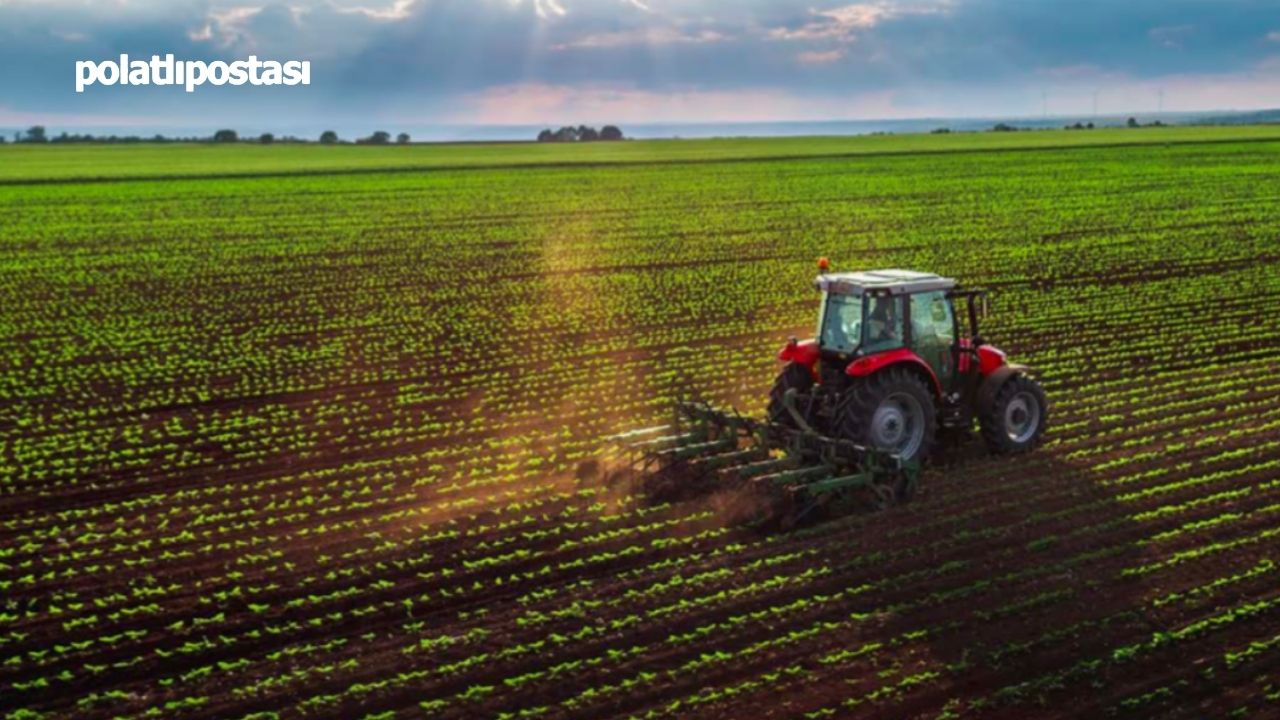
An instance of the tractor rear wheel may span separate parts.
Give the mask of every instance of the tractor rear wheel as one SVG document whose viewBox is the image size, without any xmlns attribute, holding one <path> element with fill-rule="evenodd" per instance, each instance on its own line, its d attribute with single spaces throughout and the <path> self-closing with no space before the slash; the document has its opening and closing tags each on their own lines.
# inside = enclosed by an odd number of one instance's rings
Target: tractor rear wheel
<svg viewBox="0 0 1280 720">
<path fill-rule="evenodd" d="M 859 444 L 897 454 L 903 461 L 920 460 L 926 458 L 936 434 L 936 410 L 930 389 L 918 375 L 904 368 L 888 368 L 856 381 L 850 385 L 837 422 L 837 434 L 841 437 Z"/>
<path fill-rule="evenodd" d="M 769 421 L 794 429 L 800 429 L 795 419 L 787 409 L 783 398 L 789 389 L 801 394 L 809 393 L 813 388 L 814 380 L 811 370 L 807 366 L 794 362 L 788 364 L 777 377 L 770 393 L 770 398 L 767 411 Z"/>
<path fill-rule="evenodd" d="M 1044 392 L 1038 382 L 1026 375 L 1019 373 L 1007 379 L 997 392 L 990 406 L 981 413 L 980 422 L 983 439 L 989 450 L 996 454 L 1015 454 L 1029 452 L 1040 443 L 1046 426 L 1047 404 Z"/>
</svg>

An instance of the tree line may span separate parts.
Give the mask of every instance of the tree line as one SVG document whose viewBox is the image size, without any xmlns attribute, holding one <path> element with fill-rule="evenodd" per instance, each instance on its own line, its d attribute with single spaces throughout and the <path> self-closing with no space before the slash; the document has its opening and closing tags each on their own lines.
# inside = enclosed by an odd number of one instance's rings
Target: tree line
<svg viewBox="0 0 1280 720">
<path fill-rule="evenodd" d="M 219 129 L 211 136 L 170 137 L 158 133 L 153 136 L 70 134 L 65 131 L 57 135 L 50 135 L 44 126 L 35 125 L 22 132 L 15 132 L 12 139 L 16 143 L 38 144 L 53 143 L 230 143 L 303 143 L 316 142 L 327 145 L 354 143 L 360 145 L 386 145 L 393 144 L 406 145 L 411 143 L 410 134 L 402 132 L 393 137 L 389 132 L 380 130 L 352 141 L 342 140 L 334 130 L 326 130 L 314 141 L 289 135 L 279 136 L 267 132 L 257 136 L 241 136 L 235 129 Z M 572 142 L 617 141 L 625 139 L 621 129 L 613 125 L 607 125 L 599 129 L 583 125 L 576 127 L 566 126 L 554 131 L 549 128 L 542 130 L 537 137 L 538 142 Z M 0 134 L 0 143 L 6 142 L 6 138 Z"/>
<path fill-rule="evenodd" d="M 111 135 L 70 134 L 65 131 L 57 135 L 50 135 L 44 126 L 37 125 L 29 128 L 25 131 L 13 133 L 13 142 L 27 144 L 70 143 L 195 143 L 203 142 L 224 143 L 244 142 L 265 144 L 282 143 L 302 143 L 317 142 L 321 144 L 337 144 L 351 142 L 340 139 L 335 131 L 325 130 L 316 141 L 289 135 L 278 137 L 272 133 L 241 137 L 234 129 L 220 129 L 211 136 L 170 137 L 159 134 L 147 137 L 132 135 L 127 136 Z M 375 131 L 370 136 L 355 139 L 354 144 L 383 145 L 392 144 L 392 135 L 385 131 Z M 406 145 L 411 142 L 410 134 L 402 132 L 394 137 L 395 144 Z M 8 140 L 0 134 L 0 144 Z"/>
<path fill-rule="evenodd" d="M 537 136 L 537 142 L 580 142 L 603 141 L 618 141 L 624 139 L 622 131 L 614 125 L 607 125 L 599 130 L 583 125 L 576 127 L 566 126 L 554 131 L 549 128 L 542 130 Z"/>
</svg>

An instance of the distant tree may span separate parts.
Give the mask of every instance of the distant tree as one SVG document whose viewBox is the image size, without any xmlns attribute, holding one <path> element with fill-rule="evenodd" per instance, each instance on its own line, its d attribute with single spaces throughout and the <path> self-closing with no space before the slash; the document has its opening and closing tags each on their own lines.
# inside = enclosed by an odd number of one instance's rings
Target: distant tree
<svg viewBox="0 0 1280 720">
<path fill-rule="evenodd" d="M 1127 127 L 1132 128 L 1136 128 L 1140 126 L 1137 120 L 1133 117 L 1129 117 L 1127 121 Z"/>
<path fill-rule="evenodd" d="M 408 133 L 401 132 L 397 135 L 396 139 L 396 143 L 402 145 L 409 144 L 411 139 Z"/>
<path fill-rule="evenodd" d="M 213 141 L 219 143 L 233 143 L 238 141 L 238 136 L 235 130 L 226 129 L 216 131 L 213 137 Z"/>
<path fill-rule="evenodd" d="M 1095 129 L 1095 126 L 1093 122 L 1090 122 L 1086 124 L 1086 128 L 1090 130 Z"/>
<path fill-rule="evenodd" d="M 275 139 L 274 135 L 271 133 L 263 133 L 259 138 L 259 142 L 262 144 L 270 144 L 274 143 Z"/>
<path fill-rule="evenodd" d="M 993 126 L 992 131 L 997 132 L 1009 132 L 1016 131 L 1017 128 L 1002 122 L 997 124 Z"/>
<path fill-rule="evenodd" d="M 319 142 L 322 144 L 336 144 L 338 141 L 338 137 L 335 131 L 327 130 L 320 135 Z"/>
<path fill-rule="evenodd" d="M 930 134 L 947 134 L 951 133 L 950 128 L 944 127 L 940 127 L 932 130 Z"/>
<path fill-rule="evenodd" d="M 3 144 L 7 142 L 7 138 L 3 137 L 5 136 L 0 136 L 0 144 Z"/>
<path fill-rule="evenodd" d="M 623 132 L 616 126 L 610 125 L 598 130 L 589 126 L 581 125 L 576 128 L 572 126 L 564 126 L 557 130 L 544 129 L 537 134 L 537 142 L 589 142 L 603 140 L 624 140 Z"/>
<path fill-rule="evenodd" d="M 49 141 L 46 135 L 46 130 L 44 126 L 37 125 L 29 128 L 26 132 L 24 141 L 30 143 L 44 143 Z"/>
<path fill-rule="evenodd" d="M 366 140 L 370 144 L 381 145 L 388 144 L 391 136 L 387 131 L 376 131 Z"/>
</svg>

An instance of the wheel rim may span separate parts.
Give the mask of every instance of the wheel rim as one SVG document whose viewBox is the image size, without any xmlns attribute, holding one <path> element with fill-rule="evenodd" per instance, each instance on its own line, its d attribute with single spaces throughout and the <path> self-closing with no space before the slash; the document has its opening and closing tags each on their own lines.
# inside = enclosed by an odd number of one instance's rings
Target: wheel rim
<svg viewBox="0 0 1280 720">
<path fill-rule="evenodd" d="M 921 446 L 924 436 L 923 409 L 917 399 L 905 393 L 895 393 L 883 400 L 872 417 L 870 430 L 872 443 L 878 448 L 895 453 L 904 458 L 912 458 Z"/>
<path fill-rule="evenodd" d="M 1015 395 L 1005 408 L 1005 428 L 1009 439 L 1016 443 L 1024 443 L 1031 439 L 1039 428 L 1041 413 L 1040 403 L 1032 393 L 1024 391 Z"/>
</svg>

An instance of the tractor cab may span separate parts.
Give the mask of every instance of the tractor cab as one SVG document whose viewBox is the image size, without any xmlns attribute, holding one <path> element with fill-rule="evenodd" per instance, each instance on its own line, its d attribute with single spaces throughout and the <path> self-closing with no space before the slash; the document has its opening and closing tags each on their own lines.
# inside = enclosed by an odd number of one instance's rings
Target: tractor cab
<svg viewBox="0 0 1280 720">
<path fill-rule="evenodd" d="M 899 350 L 911 351 L 931 374 L 931 384 L 941 391 L 950 390 L 956 376 L 954 359 L 958 330 L 951 292 L 957 287 L 954 280 L 932 274 L 901 270 L 876 271 L 819 275 L 814 284 L 822 292 L 816 340 L 820 354 L 827 365 L 849 366 L 847 361 Z"/>
</svg>

